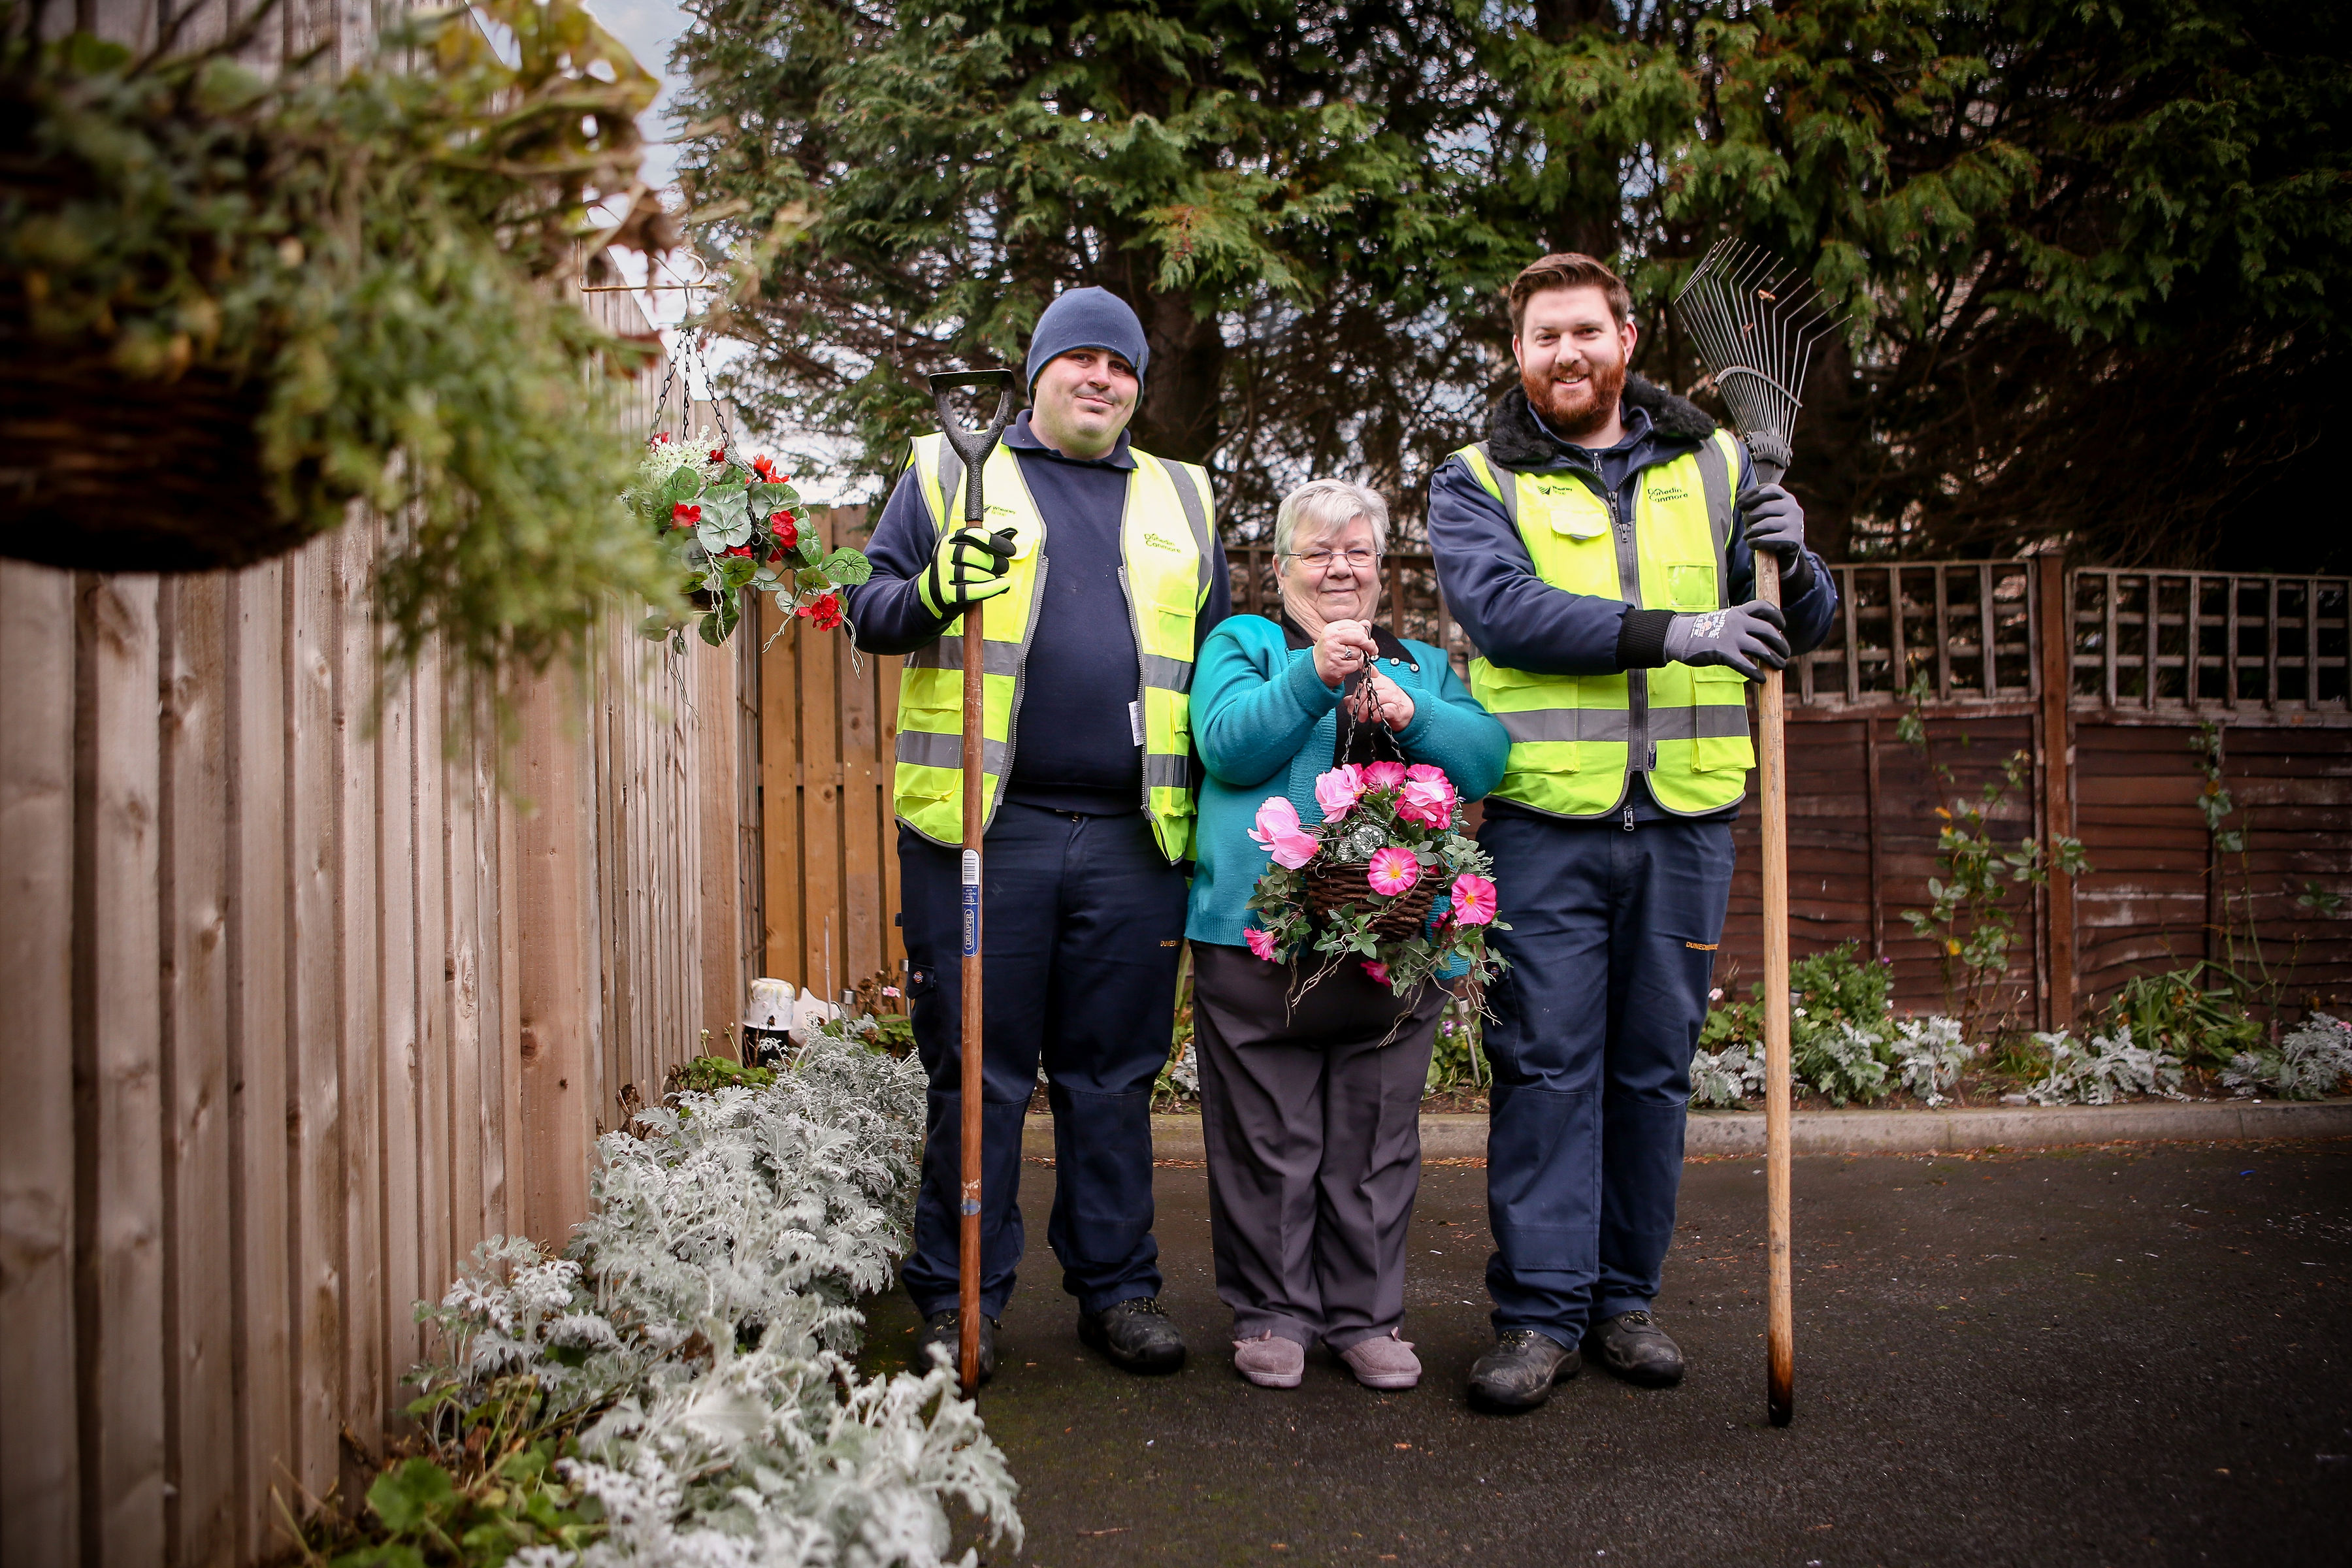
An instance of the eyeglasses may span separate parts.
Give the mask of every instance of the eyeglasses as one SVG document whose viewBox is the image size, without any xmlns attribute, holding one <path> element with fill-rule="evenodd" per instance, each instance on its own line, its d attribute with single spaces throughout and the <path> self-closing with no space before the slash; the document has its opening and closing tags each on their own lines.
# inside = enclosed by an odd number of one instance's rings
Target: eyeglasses
<svg viewBox="0 0 2352 1568">
<path fill-rule="evenodd" d="M 1379 559 L 1379 553 L 1372 550 L 1358 548 L 1340 552 L 1320 549 L 1299 552 L 1285 552 L 1311 571 L 1319 572 L 1327 570 L 1336 560 L 1343 559 L 1356 571 L 1369 571 Z"/>
</svg>

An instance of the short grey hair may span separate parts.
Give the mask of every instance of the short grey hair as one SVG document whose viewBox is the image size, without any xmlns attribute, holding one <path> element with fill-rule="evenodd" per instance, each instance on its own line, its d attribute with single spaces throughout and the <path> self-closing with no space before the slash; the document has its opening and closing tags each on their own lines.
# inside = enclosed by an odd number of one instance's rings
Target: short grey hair
<svg viewBox="0 0 2352 1568">
<path fill-rule="evenodd" d="M 1304 524 L 1311 540 L 1328 529 L 1342 527 L 1358 516 L 1365 518 L 1372 528 L 1375 548 L 1385 554 L 1390 531 L 1387 502 L 1373 489 L 1341 479 L 1311 479 L 1290 491 L 1280 503 L 1275 528 L 1274 545 L 1278 554 L 1289 555 Z"/>
</svg>

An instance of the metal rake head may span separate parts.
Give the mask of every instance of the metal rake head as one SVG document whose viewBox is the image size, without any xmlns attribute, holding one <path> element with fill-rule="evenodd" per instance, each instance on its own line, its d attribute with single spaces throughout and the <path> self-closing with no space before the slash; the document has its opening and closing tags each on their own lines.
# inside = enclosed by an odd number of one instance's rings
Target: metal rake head
<svg viewBox="0 0 2352 1568">
<path fill-rule="evenodd" d="M 1776 483 L 1790 465 L 1793 428 L 1812 349 L 1845 318 L 1831 314 L 1815 286 L 1794 268 L 1762 248 L 1726 238 L 1707 251 L 1674 302 L 1748 448 L 1760 480 Z"/>
</svg>

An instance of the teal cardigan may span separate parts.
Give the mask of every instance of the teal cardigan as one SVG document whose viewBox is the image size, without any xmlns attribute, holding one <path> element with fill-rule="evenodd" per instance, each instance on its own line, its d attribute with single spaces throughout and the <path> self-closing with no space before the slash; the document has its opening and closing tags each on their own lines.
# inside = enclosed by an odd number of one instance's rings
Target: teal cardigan
<svg viewBox="0 0 2352 1568">
<path fill-rule="evenodd" d="M 1272 794 L 1286 795 L 1308 827 L 1323 821 L 1313 780 L 1332 767 L 1339 695 L 1315 672 L 1311 649 L 1289 649 L 1282 626 L 1260 616 L 1234 615 L 1216 626 L 1200 649 L 1191 689 L 1191 722 L 1204 773 L 1196 826 L 1196 866 L 1190 900 L 1186 935 L 1192 941 L 1239 947 L 1257 917 L 1244 907 L 1271 855 L 1248 837 L 1259 805 Z M 1509 744 L 1506 730 L 1471 695 L 1438 648 L 1422 642 L 1403 641 L 1407 661 L 1382 660 L 1381 671 L 1414 699 L 1415 717 L 1396 737 L 1409 760 L 1444 768 L 1465 802 L 1483 797 L 1501 780 Z"/>
</svg>

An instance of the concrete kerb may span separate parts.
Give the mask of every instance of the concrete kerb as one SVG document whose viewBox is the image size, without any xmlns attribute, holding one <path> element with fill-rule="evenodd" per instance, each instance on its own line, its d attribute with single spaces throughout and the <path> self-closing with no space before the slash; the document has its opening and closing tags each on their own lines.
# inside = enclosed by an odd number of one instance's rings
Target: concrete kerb
<svg viewBox="0 0 2352 1568">
<path fill-rule="evenodd" d="M 1792 1147 L 1797 1153 L 1953 1152 L 1988 1149 L 2032 1149 L 2116 1142 L 2224 1141 L 2352 1137 L 2352 1099 L 2305 1102 L 2147 1102 L 2099 1107 L 2010 1108 L 1885 1110 L 1862 1109 L 1801 1111 L 1793 1117 Z M 1706 1110 L 1689 1114 L 1685 1148 L 1689 1157 L 1761 1154 L 1765 1144 L 1762 1113 Z M 1420 1117 L 1424 1159 L 1484 1158 L 1487 1120 L 1482 1113 L 1442 1113 Z M 1152 1119 L 1155 1158 L 1194 1162 L 1204 1157 L 1200 1119 L 1195 1115 L 1157 1115 Z M 1032 1158 L 1053 1157 L 1051 1119 L 1032 1114 L 1024 1127 L 1024 1153 Z"/>
</svg>

